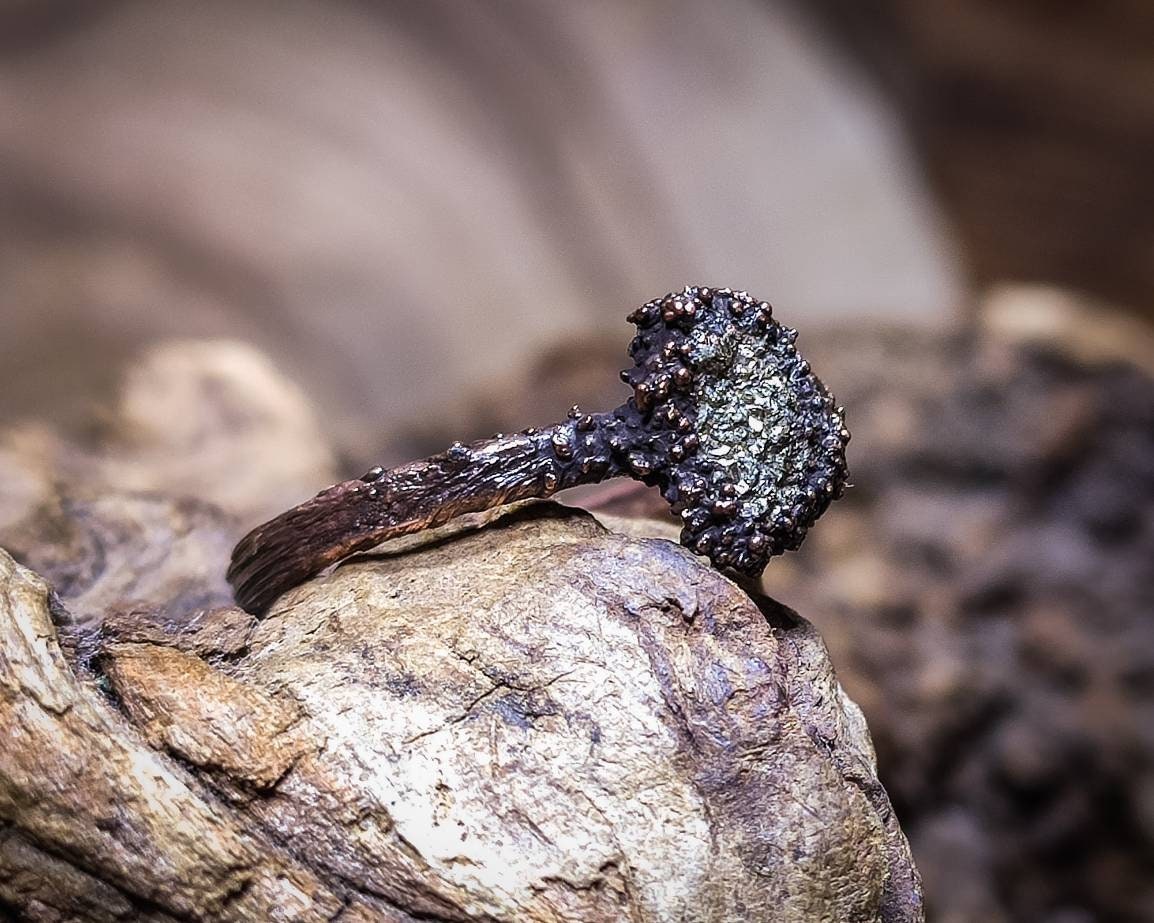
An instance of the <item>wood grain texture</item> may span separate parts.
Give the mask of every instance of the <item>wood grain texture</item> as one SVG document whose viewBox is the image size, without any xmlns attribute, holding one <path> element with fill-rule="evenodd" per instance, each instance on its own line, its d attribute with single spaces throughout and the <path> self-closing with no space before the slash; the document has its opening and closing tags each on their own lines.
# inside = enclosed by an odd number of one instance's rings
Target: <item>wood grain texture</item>
<svg viewBox="0 0 1154 923">
<path fill-rule="evenodd" d="M 438 529 L 404 537 L 285 594 L 261 621 L 229 605 L 222 570 L 242 517 L 310 475 L 294 462 L 277 466 L 278 435 L 309 428 L 310 417 L 289 411 L 266 418 L 246 411 L 244 386 L 227 413 L 206 413 L 200 433 L 206 460 L 241 450 L 255 470 L 244 503 L 192 501 L 204 472 L 167 461 L 187 452 L 188 411 L 156 414 L 147 455 L 158 467 L 152 491 L 135 489 L 146 467 L 137 442 L 117 437 L 79 445 L 50 432 L 0 432 L 0 472 L 17 484 L 0 516 L 0 538 L 49 573 L 56 587 L 0 551 L 0 908 L 28 920 L 540 921 L 921 920 L 920 889 L 908 847 L 877 776 L 862 713 L 841 692 L 822 642 L 809 625 L 776 603 L 751 596 L 678 545 L 614 535 L 584 515 L 542 502 L 462 517 Z M 193 349 L 166 369 L 203 369 L 212 351 Z M 260 362 L 237 365 L 235 384 L 262 374 Z M 60 477 L 94 457 L 86 482 Z M 265 460 L 253 430 L 270 433 Z M 137 473 L 126 484 L 117 456 Z"/>
<path fill-rule="evenodd" d="M 824 646 L 810 626 L 771 600 L 755 600 L 670 542 L 626 540 L 578 514 L 536 504 L 475 528 L 427 536 L 290 591 L 260 623 L 226 608 L 175 632 L 138 614 L 108 621 L 93 681 L 77 678 L 56 645 L 45 584 L 4 557 L 1 636 L 6 677 L 2 722 L 10 745 L 0 759 L 0 811 L 8 825 L 9 852 L 44 850 L 61 863 L 41 869 L 73 889 L 49 895 L 26 884 L 0 852 L 0 899 L 25 913 L 35 900 L 78 919 L 104 919 L 84 905 L 83 895 L 101 887 L 131 911 L 187 919 L 327 919 L 343 905 L 359 901 L 367 919 L 506 920 L 920 920 L 920 896 L 908 849 L 877 776 L 864 720 L 836 683 Z M 201 643 L 222 619 L 245 638 L 238 654 L 203 658 Z"/>
</svg>

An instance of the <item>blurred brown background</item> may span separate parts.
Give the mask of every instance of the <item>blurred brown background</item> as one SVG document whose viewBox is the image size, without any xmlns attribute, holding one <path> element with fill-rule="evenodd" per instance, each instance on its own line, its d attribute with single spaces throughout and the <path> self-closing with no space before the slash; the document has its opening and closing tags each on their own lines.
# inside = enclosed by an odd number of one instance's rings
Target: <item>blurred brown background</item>
<svg viewBox="0 0 1154 923">
<path fill-rule="evenodd" d="M 447 442 L 550 421 L 576 400 L 592 408 L 617 402 L 630 307 L 689 281 L 735 285 L 771 300 L 850 412 L 855 487 L 802 550 L 768 569 L 767 588 L 823 629 L 846 687 L 867 711 L 886 780 L 925 877 L 932 920 L 1154 920 L 1154 366 L 1154 8 L 1144 2 L 774 2 L 770 0 L 531 2 L 114 2 L 0 1 L 0 424 L 32 418 L 86 437 L 125 367 L 148 344 L 171 337 L 241 338 L 265 350 L 312 395 L 350 473 L 443 448 Z M 610 501 L 617 512 L 654 513 L 645 497 Z"/>
</svg>

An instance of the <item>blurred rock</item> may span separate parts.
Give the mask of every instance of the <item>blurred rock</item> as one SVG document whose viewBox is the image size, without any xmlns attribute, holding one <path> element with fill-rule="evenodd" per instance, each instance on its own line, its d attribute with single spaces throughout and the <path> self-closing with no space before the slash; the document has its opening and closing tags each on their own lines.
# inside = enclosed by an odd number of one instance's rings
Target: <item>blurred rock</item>
<svg viewBox="0 0 1154 923">
<path fill-rule="evenodd" d="M 159 344 L 128 368 L 116 402 L 79 436 L 68 438 L 40 425 L 19 424 L 0 432 L 0 481 L 7 485 L 0 506 L 0 544 L 50 579 L 78 622 L 98 623 L 110 609 L 138 607 L 159 609 L 173 618 L 232 601 L 223 576 L 232 544 L 250 525 L 306 498 L 336 478 L 332 453 L 312 410 L 296 386 L 275 371 L 267 358 L 246 345 L 219 341 L 182 341 Z"/>
<path fill-rule="evenodd" d="M 262 354 L 246 344 L 224 341 L 177 341 L 158 344 L 127 368 L 119 400 L 101 430 L 93 434 L 99 472 L 92 472 L 88 461 L 84 477 L 98 477 L 108 490 L 178 495 L 214 504 L 245 520 L 263 519 L 281 511 L 336 478 L 334 454 L 320 424 L 314 404 Z"/>
<path fill-rule="evenodd" d="M 1122 308 L 1064 289 L 1052 286 L 1003 284 L 993 288 L 980 303 L 980 324 L 1002 341 L 1028 346 L 1041 344 L 1073 356 L 1083 362 L 1093 364 L 1115 361 L 1131 363 L 1154 376 L 1154 326 L 1137 318 Z"/>
</svg>

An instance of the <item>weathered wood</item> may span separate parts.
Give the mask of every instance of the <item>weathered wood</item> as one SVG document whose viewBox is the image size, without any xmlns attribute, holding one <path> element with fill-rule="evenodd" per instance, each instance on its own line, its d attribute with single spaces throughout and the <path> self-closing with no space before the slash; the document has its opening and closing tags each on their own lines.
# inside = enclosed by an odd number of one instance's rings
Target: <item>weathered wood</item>
<svg viewBox="0 0 1154 923">
<path fill-rule="evenodd" d="M 412 920 L 561 921 L 768 920 L 909 921 L 921 919 L 919 886 L 906 842 L 876 776 L 872 747 L 861 714 L 838 686 L 822 641 L 805 621 L 768 599 L 752 597 L 676 544 L 615 535 L 586 516 L 547 503 L 494 511 L 399 540 L 285 594 L 261 621 L 220 603 L 226 547 L 242 528 L 235 513 L 182 497 L 199 476 L 190 465 L 163 490 L 142 494 L 116 482 L 116 439 L 87 483 L 63 485 L 56 473 L 94 449 L 6 435 L 8 470 L 39 472 L 5 510 L 0 540 L 14 540 L 57 581 L 59 595 L 40 577 L 0 552 L 0 908 L 31 920 Z M 241 412 L 202 432 L 208 457 L 224 458 L 233 439 L 262 462 Z M 244 505 L 269 503 L 300 474 L 270 463 L 269 495 L 253 494 Z M 150 453 L 159 464 L 168 454 L 160 421 Z M 175 528 L 192 508 L 197 528 Z M 283 427 L 308 422 L 289 413 Z"/>
<path fill-rule="evenodd" d="M 82 902 L 91 878 L 128 908 L 192 919 L 326 919 L 346 901 L 363 898 L 368 919 L 384 919 L 387 906 L 425 918 L 452 920 L 918 920 L 918 890 L 908 848 L 877 779 L 864 721 L 836 684 L 824 647 L 810 626 L 768 599 L 759 603 L 670 542 L 626 540 L 580 516 L 547 506 L 527 509 L 482 528 L 352 564 L 287 594 L 261 623 L 230 609 L 216 610 L 176 632 L 137 613 L 106 622 L 94 682 L 76 678 L 55 643 L 46 584 L 3 558 L 4 753 L 0 755 L 0 810 L 20 848 L 43 850 L 61 862 L 55 910 L 99 920 Z M 0 864 L 0 897 L 23 910 L 46 895 L 20 884 L 10 861 Z"/>
<path fill-rule="evenodd" d="M 0 552 L 0 721 L 5 745 L 0 750 L 0 816 L 5 821 L 4 860 L 0 869 L 0 900 L 30 916 L 101 920 L 98 910 L 86 907 L 94 879 L 113 902 L 133 913 L 163 913 L 179 918 L 245 919 L 244 914 L 283 919 L 325 919 L 339 909 L 342 902 L 297 860 L 276 846 L 251 837 L 241 817 L 213 797 L 184 768 L 144 744 L 137 733 L 90 684 L 80 680 L 64 660 L 50 616 L 49 588 L 42 580 Z M 36 876 L 33 862 L 21 862 L 19 853 L 41 852 L 58 861 L 44 864 Z"/>
</svg>

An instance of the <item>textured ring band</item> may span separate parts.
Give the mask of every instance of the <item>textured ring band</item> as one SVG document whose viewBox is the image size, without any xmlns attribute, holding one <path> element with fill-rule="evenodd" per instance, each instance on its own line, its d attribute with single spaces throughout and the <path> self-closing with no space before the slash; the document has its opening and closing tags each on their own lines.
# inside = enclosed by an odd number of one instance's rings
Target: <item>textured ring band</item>
<svg viewBox="0 0 1154 923">
<path fill-rule="evenodd" d="M 843 491 L 847 476 L 845 449 L 850 438 L 841 409 L 795 348 L 796 331 L 774 320 L 769 304 L 732 289 L 689 286 L 643 305 L 628 317 L 639 329 L 629 348 L 635 365 L 621 374 L 634 393 L 624 405 L 608 413 L 584 414 L 574 407 L 565 421 L 543 430 L 532 429 L 467 445 L 455 444 L 442 454 L 387 470 L 375 468 L 359 479 L 338 484 L 251 531 L 234 549 L 228 577 L 243 608 L 260 614 L 282 593 L 341 559 L 392 538 L 444 523 L 458 515 L 624 475 L 657 487 L 683 520 L 682 543 L 719 567 L 757 576 L 772 556 L 799 546 L 809 527 Z"/>
</svg>

